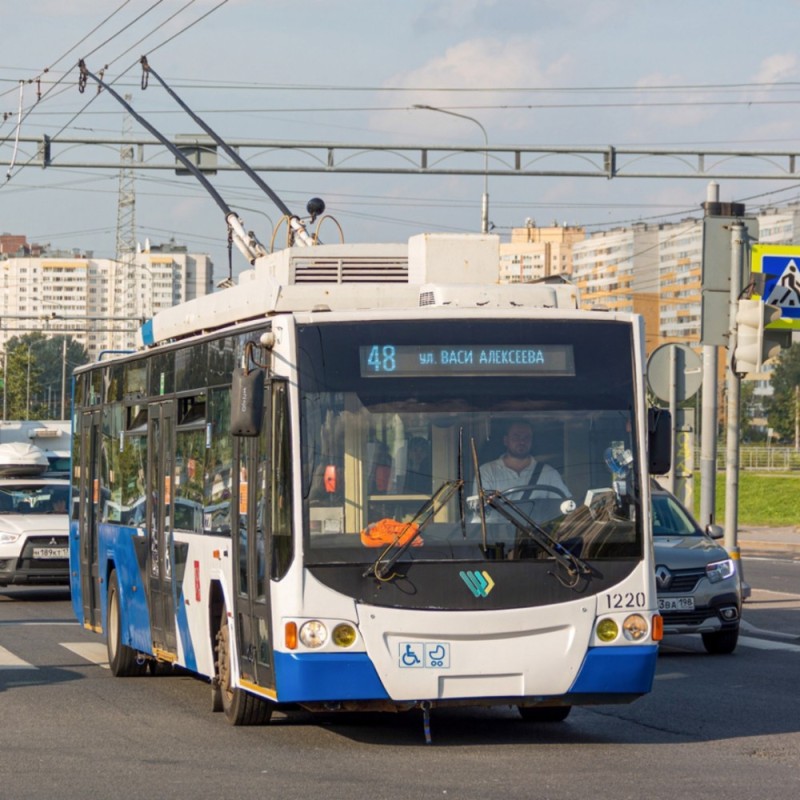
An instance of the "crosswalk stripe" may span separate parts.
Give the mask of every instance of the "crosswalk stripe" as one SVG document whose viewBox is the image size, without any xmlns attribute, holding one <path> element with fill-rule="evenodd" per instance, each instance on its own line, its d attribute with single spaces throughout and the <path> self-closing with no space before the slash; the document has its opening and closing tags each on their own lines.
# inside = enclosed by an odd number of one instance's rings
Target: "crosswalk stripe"
<svg viewBox="0 0 800 800">
<path fill-rule="evenodd" d="M 39 668 L 27 662 L 15 655 L 4 647 L 0 646 L 0 669 L 26 669 L 35 670 Z"/>
<path fill-rule="evenodd" d="M 105 669 L 109 668 L 106 643 L 90 642 L 79 642 L 65 643 L 63 642 L 59 645 L 74 653 L 80 657 Z"/>
</svg>

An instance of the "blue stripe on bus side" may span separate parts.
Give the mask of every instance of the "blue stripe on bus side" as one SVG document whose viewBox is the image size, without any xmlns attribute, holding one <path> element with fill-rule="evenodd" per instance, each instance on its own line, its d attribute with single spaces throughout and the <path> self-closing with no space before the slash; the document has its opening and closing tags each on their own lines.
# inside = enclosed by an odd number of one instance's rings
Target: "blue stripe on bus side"
<svg viewBox="0 0 800 800">
<path fill-rule="evenodd" d="M 603 647 L 595 647 L 588 650 L 580 671 L 569 692 L 578 693 L 641 694 L 651 691 L 655 671 L 658 652 L 658 645 L 641 645 L 643 646 Z"/>
<path fill-rule="evenodd" d="M 78 537 L 78 522 L 71 519 L 70 524 L 69 553 L 70 573 L 70 589 L 73 612 L 80 625 L 84 623 L 83 599 L 82 594 L 81 578 L 80 555 L 80 540 Z"/>
<path fill-rule="evenodd" d="M 189 628 L 188 617 L 186 609 L 186 603 L 183 592 L 181 590 L 178 595 L 176 614 L 176 620 L 178 633 L 183 648 L 184 666 L 193 672 L 197 672 L 197 660 Z"/>
<path fill-rule="evenodd" d="M 316 654 L 275 652 L 273 657 L 278 702 L 366 700 L 379 700 L 388 699 L 388 694 L 383 686 L 373 665 L 365 653 L 320 653 Z"/>
<path fill-rule="evenodd" d="M 147 654 L 152 653 L 152 637 L 150 627 L 150 619 L 145 582 L 146 578 L 140 571 L 133 542 L 138 536 L 136 528 L 105 523 L 99 525 L 99 561 L 101 574 L 104 578 L 102 602 L 104 627 L 107 631 L 107 588 L 104 577 L 108 574 L 108 560 L 112 561 L 117 572 L 123 616 L 123 624 L 120 633 L 121 643 Z"/>
</svg>

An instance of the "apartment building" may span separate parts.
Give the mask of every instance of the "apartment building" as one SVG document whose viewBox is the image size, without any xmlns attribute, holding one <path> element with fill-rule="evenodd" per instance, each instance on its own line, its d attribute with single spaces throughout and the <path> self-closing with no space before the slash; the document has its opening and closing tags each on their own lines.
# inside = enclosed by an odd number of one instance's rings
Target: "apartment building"
<svg viewBox="0 0 800 800">
<path fill-rule="evenodd" d="M 612 311 L 638 312 L 645 318 L 646 344 L 648 353 L 660 343 L 659 296 L 659 243 L 660 227 L 642 223 L 629 227 L 595 232 L 582 241 L 573 245 L 573 266 L 572 279 L 580 289 L 582 306 L 605 308 Z"/>
<path fill-rule="evenodd" d="M 659 232 L 658 253 L 659 335 L 660 343 L 680 343 L 698 347 L 700 343 L 702 294 L 701 280 L 703 241 L 703 221 L 698 219 L 688 219 L 681 222 L 662 226 Z"/>
<path fill-rule="evenodd" d="M 135 346 L 135 333 L 142 321 L 162 309 L 213 291 L 213 265 L 208 255 L 188 253 L 187 248 L 172 241 L 162 245 L 145 245 L 121 261 L 96 257 L 90 252 L 51 250 L 45 246 L 29 245 L 18 237 L 3 235 L 0 239 L 0 320 L 0 348 L 11 338 L 34 330 L 57 334 L 68 333 L 84 345 L 93 360 L 103 350 L 127 350 Z"/>
<path fill-rule="evenodd" d="M 572 275 L 572 246 L 586 238 L 585 228 L 554 224 L 548 227 L 537 227 L 532 219 L 527 219 L 525 227 L 512 229 L 510 242 L 500 244 L 500 281 L 506 283 L 528 282 L 545 278 L 555 275 Z"/>
</svg>

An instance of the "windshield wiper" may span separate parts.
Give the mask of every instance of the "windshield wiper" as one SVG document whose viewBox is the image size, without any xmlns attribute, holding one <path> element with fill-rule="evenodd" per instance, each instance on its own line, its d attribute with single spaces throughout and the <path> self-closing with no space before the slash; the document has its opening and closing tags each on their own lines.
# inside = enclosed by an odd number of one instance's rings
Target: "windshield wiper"
<svg viewBox="0 0 800 800">
<path fill-rule="evenodd" d="M 420 508 L 408 523 L 408 529 L 416 523 L 417 527 L 413 534 L 407 537 L 400 536 L 383 550 L 373 564 L 363 573 L 362 577 L 367 577 L 372 574 L 379 580 L 390 580 L 394 575 L 389 573 L 396 563 L 419 536 L 422 531 L 433 519 L 437 514 L 463 486 L 463 480 L 451 480 L 443 483 Z M 394 548 L 394 553 L 384 561 L 384 559 Z"/>
<path fill-rule="evenodd" d="M 522 533 L 533 541 L 567 571 L 568 579 L 564 580 L 557 572 L 551 573 L 565 586 L 569 588 L 575 588 L 581 578 L 588 580 L 593 577 L 594 571 L 589 564 L 574 554 L 552 537 L 535 521 L 529 516 L 514 502 L 500 492 L 493 492 L 486 495 L 485 503 L 503 517 Z"/>
</svg>

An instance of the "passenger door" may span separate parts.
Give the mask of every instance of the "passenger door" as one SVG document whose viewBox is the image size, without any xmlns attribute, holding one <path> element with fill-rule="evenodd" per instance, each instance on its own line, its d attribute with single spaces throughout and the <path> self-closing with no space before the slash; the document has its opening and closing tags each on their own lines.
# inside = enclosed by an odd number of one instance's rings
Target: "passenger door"
<svg viewBox="0 0 800 800">
<path fill-rule="evenodd" d="M 148 551 L 146 559 L 151 632 L 154 655 L 165 660 L 174 661 L 177 655 L 175 617 L 176 593 L 174 570 L 175 558 L 171 519 L 171 512 L 174 490 L 172 485 L 175 419 L 175 401 L 150 404 L 148 416 L 148 443 L 147 513 Z"/>
<path fill-rule="evenodd" d="M 102 631 L 101 592 L 98 553 L 98 527 L 102 512 L 100 456 L 101 451 L 102 415 L 100 410 L 84 412 L 81 416 L 80 479 L 79 501 L 80 561 L 81 589 L 83 609 L 83 626 L 98 632 Z"/>
<path fill-rule="evenodd" d="M 275 684 L 272 659 L 273 635 L 271 624 L 270 581 L 270 523 L 269 492 L 271 469 L 270 393 L 266 391 L 261 430 L 258 436 L 234 436 L 234 464 L 238 465 L 238 479 L 234 483 L 234 512 L 233 517 L 235 611 L 237 627 L 240 673 L 244 685 L 250 683 L 266 690 L 274 690 Z"/>
</svg>

